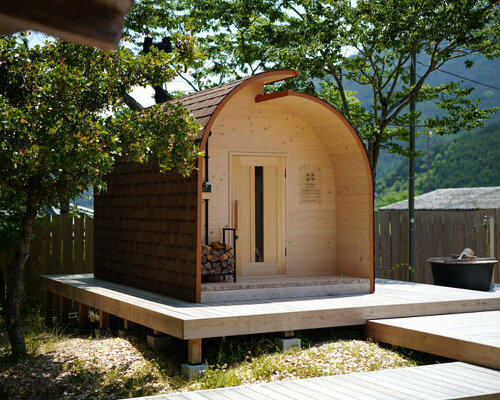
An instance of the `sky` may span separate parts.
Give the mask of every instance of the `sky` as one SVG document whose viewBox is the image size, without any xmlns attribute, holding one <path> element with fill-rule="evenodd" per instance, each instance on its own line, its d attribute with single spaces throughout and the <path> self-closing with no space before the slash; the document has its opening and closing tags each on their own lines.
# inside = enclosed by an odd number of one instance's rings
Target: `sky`
<svg viewBox="0 0 500 400">
<path fill-rule="evenodd" d="M 152 87 L 148 87 L 144 88 L 139 86 L 135 86 L 130 94 L 134 99 L 138 101 L 142 106 L 147 107 L 155 104 L 154 97 L 154 91 Z M 193 90 L 187 83 L 180 78 L 176 78 L 171 83 L 167 83 L 166 87 L 169 92 L 174 91 L 192 92 Z"/>
</svg>

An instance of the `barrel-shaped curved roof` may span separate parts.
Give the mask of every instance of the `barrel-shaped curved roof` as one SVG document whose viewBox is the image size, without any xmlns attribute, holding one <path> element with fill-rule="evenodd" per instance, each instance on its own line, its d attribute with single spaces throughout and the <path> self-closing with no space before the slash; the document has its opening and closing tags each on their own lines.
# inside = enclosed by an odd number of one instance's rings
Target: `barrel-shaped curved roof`
<svg viewBox="0 0 500 400">
<path fill-rule="evenodd" d="M 220 85 L 212 88 L 184 96 L 170 101 L 175 103 L 179 102 L 185 107 L 190 110 L 197 121 L 202 127 L 198 135 L 197 139 L 202 141 L 203 148 L 205 134 L 208 134 L 213 121 L 217 114 L 226 102 L 236 93 L 248 84 L 258 82 L 264 85 L 292 78 L 299 76 L 299 71 L 293 70 L 275 70 L 268 71 Z"/>
</svg>

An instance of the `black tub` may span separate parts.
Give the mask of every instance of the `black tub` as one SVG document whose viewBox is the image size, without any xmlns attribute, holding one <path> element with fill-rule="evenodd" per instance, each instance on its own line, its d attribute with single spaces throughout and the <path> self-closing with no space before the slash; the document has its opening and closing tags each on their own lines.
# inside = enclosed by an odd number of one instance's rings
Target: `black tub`
<svg viewBox="0 0 500 400">
<path fill-rule="evenodd" d="M 494 264 L 498 261 L 494 258 L 467 258 L 461 259 L 449 257 L 436 257 L 426 260 L 431 263 L 434 283 L 436 285 L 484 291 L 488 291 L 492 288 L 493 278 L 493 270 Z"/>
</svg>

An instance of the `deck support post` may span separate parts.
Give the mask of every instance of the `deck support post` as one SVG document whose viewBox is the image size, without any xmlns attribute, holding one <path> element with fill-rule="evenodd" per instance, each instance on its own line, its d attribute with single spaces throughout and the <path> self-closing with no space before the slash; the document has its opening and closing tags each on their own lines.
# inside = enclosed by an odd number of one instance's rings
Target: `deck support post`
<svg viewBox="0 0 500 400">
<path fill-rule="evenodd" d="M 124 324 L 123 329 L 126 330 L 131 330 L 135 329 L 135 323 L 126 319 L 124 319 Z"/>
<path fill-rule="evenodd" d="M 99 328 L 101 329 L 105 329 L 109 327 L 110 318 L 110 314 L 102 310 L 100 310 L 99 313 Z"/>
<path fill-rule="evenodd" d="M 102 310 L 99 310 L 99 328 L 95 328 L 95 336 L 98 337 L 102 337 L 106 336 L 106 333 L 109 326 L 110 320 L 110 315 L 109 313 Z"/>
<path fill-rule="evenodd" d="M 123 328 L 119 329 L 118 332 L 118 336 L 121 338 L 125 338 L 133 335 L 133 331 L 135 328 L 135 323 L 129 320 L 125 319 L 123 321 Z"/>
<path fill-rule="evenodd" d="M 70 299 L 67 298 L 63 296 L 59 296 L 61 318 L 61 324 L 65 327 L 69 324 L 69 317 L 70 303 Z"/>
<path fill-rule="evenodd" d="M 278 345 L 281 349 L 282 350 L 286 351 L 296 347 L 301 347 L 301 339 L 294 337 L 294 331 L 282 331 L 281 333 L 281 337 L 277 338 L 277 341 Z"/>
<path fill-rule="evenodd" d="M 153 330 L 153 335 L 147 335 L 147 343 L 149 347 L 156 351 L 162 351 L 167 349 L 171 346 L 172 342 L 172 337 L 156 330 Z"/>
<path fill-rule="evenodd" d="M 182 364 L 181 369 L 182 373 L 188 378 L 196 377 L 203 374 L 208 367 L 208 365 L 202 363 L 202 339 L 189 339 L 188 342 L 188 363 Z"/>
<path fill-rule="evenodd" d="M 45 292 L 45 297 L 44 310 L 45 322 L 46 326 L 50 326 L 49 327 L 53 325 L 53 298 L 54 296 L 52 292 L 46 291 Z"/>
<path fill-rule="evenodd" d="M 188 341 L 188 362 L 191 364 L 200 364 L 202 360 L 202 339 L 191 339 L 189 340 Z"/>
<path fill-rule="evenodd" d="M 85 304 L 79 303 L 78 309 L 79 309 L 78 317 L 79 319 L 79 323 L 78 325 L 79 329 L 88 329 L 90 325 L 89 311 L 89 307 Z"/>
</svg>

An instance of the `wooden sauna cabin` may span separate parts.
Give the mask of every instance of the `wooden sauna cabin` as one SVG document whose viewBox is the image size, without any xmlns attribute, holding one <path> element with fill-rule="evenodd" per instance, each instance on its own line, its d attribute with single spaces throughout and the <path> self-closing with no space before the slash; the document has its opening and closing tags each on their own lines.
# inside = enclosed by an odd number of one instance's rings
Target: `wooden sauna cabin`
<svg viewBox="0 0 500 400">
<path fill-rule="evenodd" d="M 107 178 L 108 190 L 95 198 L 95 277 L 192 302 L 222 301 L 205 297 L 215 292 L 242 293 L 244 300 L 266 298 L 306 297 L 329 294 L 324 288 L 338 288 L 333 294 L 374 292 L 373 225 L 373 187 L 370 168 L 364 147 L 356 131 L 336 109 L 316 97 L 290 90 L 265 95 L 265 86 L 299 76 L 299 71 L 276 69 L 176 99 L 189 109 L 202 126 L 198 138 L 201 149 L 206 152 L 189 178 L 183 178 L 175 172 L 161 174 L 154 165 L 140 166 L 130 163 L 119 163 Z M 216 247 L 225 242 L 220 261 L 208 251 L 214 241 Z M 207 273 L 207 257 L 225 266 Z"/>
</svg>

